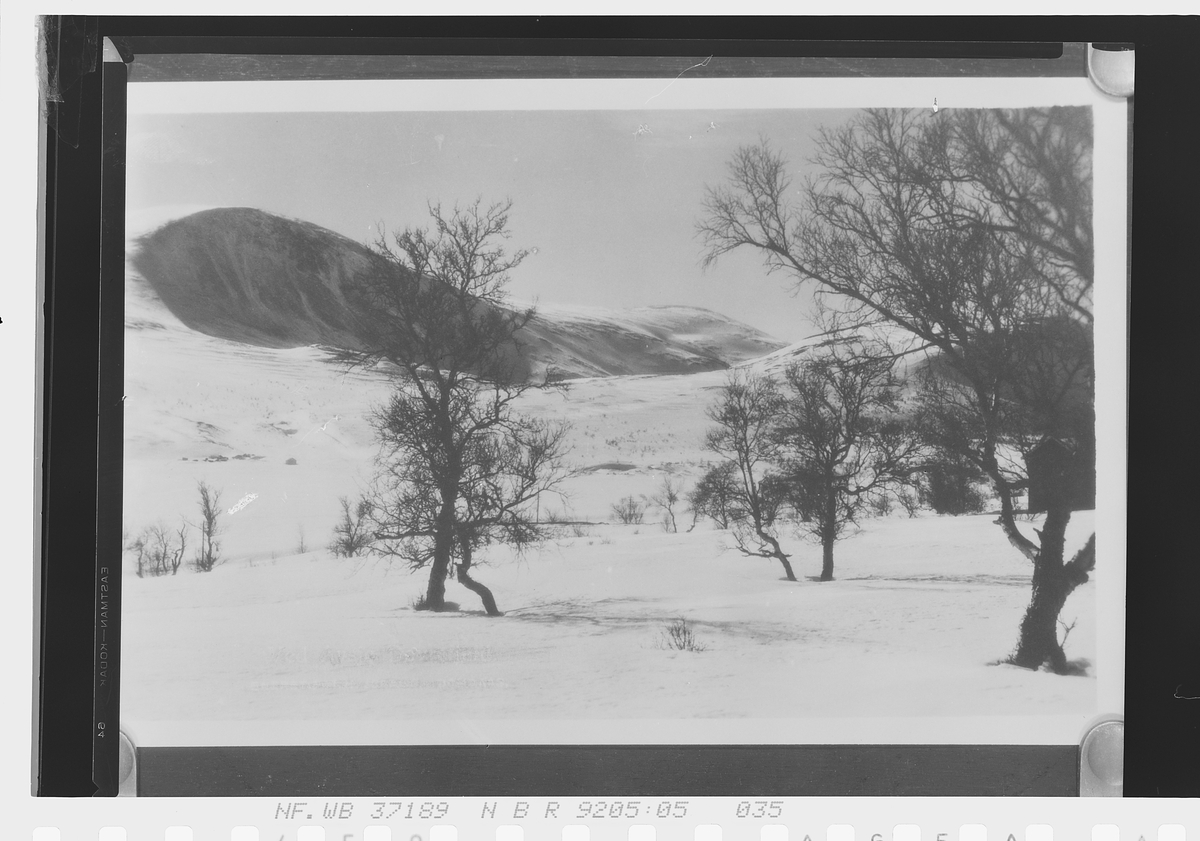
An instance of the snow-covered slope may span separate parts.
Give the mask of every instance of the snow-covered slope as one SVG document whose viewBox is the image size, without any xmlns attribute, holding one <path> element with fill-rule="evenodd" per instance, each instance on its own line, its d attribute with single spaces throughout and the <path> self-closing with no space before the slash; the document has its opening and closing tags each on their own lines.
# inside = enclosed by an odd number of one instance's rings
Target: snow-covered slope
<svg viewBox="0 0 1200 841">
<path fill-rule="evenodd" d="M 650 507 L 642 525 L 613 523 L 612 505 L 624 496 L 647 497 L 669 476 L 689 491 L 715 456 L 703 448 L 706 413 L 727 372 L 578 377 L 566 393 L 528 393 L 518 408 L 533 415 L 570 420 L 572 477 L 563 498 L 544 496 L 542 518 L 568 519 L 554 540 L 519 557 L 500 545 L 486 548 L 477 571 L 508 615 L 489 620 L 473 594 L 451 581 L 448 594 L 463 610 L 435 615 L 410 609 L 425 584 L 423 572 L 377 558 L 337 559 L 326 549 L 343 495 L 354 497 L 370 482 L 376 446 L 368 416 L 390 387 L 382 372 L 345 373 L 315 347 L 264 347 L 197 332 L 165 308 L 152 287 L 130 271 L 126 299 L 124 525 L 131 538 L 156 521 L 173 528 L 198 520 L 197 482 L 221 491 L 221 562 L 212 572 L 137 579 L 127 552 L 122 607 L 123 722 L 146 744 L 220 737 L 226 745 L 297 741 L 437 742 L 630 741 L 830 742 L 1072 741 L 1097 710 L 1098 658 L 1096 592 L 1105 568 L 1070 596 L 1061 618 L 1073 628 L 1065 649 L 1090 675 L 1071 678 L 995 665 L 1010 652 L 1029 596 L 1029 565 L 1005 540 L 990 516 L 908 518 L 903 512 L 863 521 L 862 532 L 837 544 L 835 582 L 817 584 L 820 549 L 791 532 L 781 535 L 801 582 L 783 582 L 778 563 L 737 553 L 728 534 L 679 510 L 679 533 L 664 532 L 661 511 Z M 686 308 L 658 308 L 619 315 L 547 307 L 546 323 L 571 324 L 577 333 L 613 331 L 678 355 L 702 357 L 708 343 L 749 353 L 755 340 L 715 314 Z M 769 372 L 810 351 L 816 338 L 740 363 Z M 597 368 L 625 362 L 611 336 L 580 342 Z M 703 651 L 675 650 L 663 641 L 668 625 L 686 619 Z M 1081 545 L 1094 526 L 1090 511 L 1073 517 L 1067 551 Z"/>
<path fill-rule="evenodd" d="M 370 343 L 365 320 L 353 293 L 355 282 L 378 260 L 365 246 L 315 225 L 248 208 L 215 208 L 170 221 L 136 240 L 131 265 L 166 308 L 192 330 L 261 347 L 293 347 L 317 344 L 358 349 Z M 548 307 L 541 307 L 537 317 L 517 336 L 526 367 L 533 374 L 550 368 L 567 377 L 678 373 L 720 369 L 779 348 L 782 343 L 750 327 L 708 310 L 688 307 L 654 307 L 621 312 Z"/>
<path fill-rule="evenodd" d="M 550 306 L 538 306 L 538 314 L 527 327 L 522 338 L 527 344 L 529 356 L 541 367 L 551 367 L 572 376 L 596 376 L 638 374 L 672 374 L 719 370 L 775 350 L 781 343 L 748 326 L 706 309 L 682 306 L 649 307 L 618 311 L 595 308 Z"/>
</svg>

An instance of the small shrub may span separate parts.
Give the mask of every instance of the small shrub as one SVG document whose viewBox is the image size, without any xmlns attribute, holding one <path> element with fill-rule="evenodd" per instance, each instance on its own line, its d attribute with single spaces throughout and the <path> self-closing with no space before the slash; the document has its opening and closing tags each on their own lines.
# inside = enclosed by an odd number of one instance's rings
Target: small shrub
<svg viewBox="0 0 1200 841">
<path fill-rule="evenodd" d="M 200 498 L 201 520 L 199 524 L 201 541 L 198 552 L 193 561 L 193 567 L 200 572 L 210 572 L 221 559 L 219 542 L 215 538 L 224 530 L 218 523 L 221 512 L 221 492 L 210 487 L 202 480 L 197 487 Z"/>
<path fill-rule="evenodd" d="M 926 492 L 929 506 L 939 514 L 957 515 L 983 512 L 986 505 L 986 499 L 976 485 L 977 471 L 970 467 L 959 465 L 940 465 L 928 471 Z"/>
<path fill-rule="evenodd" d="M 571 530 L 574 537 L 579 538 L 587 537 L 591 536 L 591 532 L 587 525 L 582 523 L 573 523 L 571 526 Z"/>
<path fill-rule="evenodd" d="M 645 504 L 637 498 L 631 495 L 622 499 L 612 506 L 614 517 L 621 523 L 627 525 L 639 525 L 644 522 Z"/>
<path fill-rule="evenodd" d="M 893 501 L 891 496 L 886 493 L 880 493 L 870 497 L 868 501 L 868 507 L 872 515 L 876 517 L 885 517 L 891 514 L 893 507 Z"/>
<path fill-rule="evenodd" d="M 459 604 L 451 601 L 445 601 L 440 608 L 434 608 L 428 601 L 427 593 L 422 593 L 409 603 L 414 611 L 454 612 L 459 610 Z"/>
<path fill-rule="evenodd" d="M 187 527 L 185 523 L 175 532 L 170 531 L 161 523 L 157 523 L 144 529 L 132 540 L 127 542 L 126 548 L 134 554 L 136 565 L 135 573 L 139 578 L 149 576 L 176 575 L 181 564 L 186 548 Z"/>
<path fill-rule="evenodd" d="M 662 524 L 664 531 L 677 534 L 678 530 L 676 516 L 676 511 L 682 497 L 683 481 L 676 480 L 669 475 L 665 475 L 662 479 L 654 494 L 650 496 L 650 502 L 663 512 Z"/>
<path fill-rule="evenodd" d="M 711 518 L 720 529 L 729 528 L 736 515 L 738 490 L 734 462 L 723 462 L 710 467 L 687 496 L 688 506 L 693 515 L 691 531 L 701 517 Z"/>
<path fill-rule="evenodd" d="M 285 461 L 285 465 L 297 465 L 298 463 L 296 459 L 294 458 L 289 458 Z"/>
<path fill-rule="evenodd" d="M 905 510 L 909 518 L 915 518 L 921 509 L 921 504 L 918 494 L 908 490 L 904 490 L 897 495 L 897 499 Z"/>
<path fill-rule="evenodd" d="M 148 550 L 147 531 L 143 530 L 135 539 L 126 541 L 125 548 L 134 554 L 136 565 L 136 575 L 140 578 L 144 577 L 147 572 L 148 567 L 147 560 Z"/>
<path fill-rule="evenodd" d="M 1067 640 L 1071 632 L 1076 626 L 1078 620 L 1073 620 L 1069 625 L 1059 618 L 1058 622 L 1058 626 L 1062 628 L 1064 632 L 1063 636 L 1059 643 L 1060 648 L 1065 649 Z"/>
<path fill-rule="evenodd" d="M 354 557 L 366 551 L 372 545 L 373 537 L 369 529 L 370 502 L 361 498 L 357 504 L 352 505 L 348 497 L 343 496 L 338 498 L 342 511 L 341 517 L 334 528 L 333 538 L 328 548 L 337 557 Z"/>
<path fill-rule="evenodd" d="M 708 647 L 698 641 L 685 619 L 680 618 L 665 627 L 660 637 L 660 645 L 663 649 L 697 652 L 705 651 Z"/>
</svg>

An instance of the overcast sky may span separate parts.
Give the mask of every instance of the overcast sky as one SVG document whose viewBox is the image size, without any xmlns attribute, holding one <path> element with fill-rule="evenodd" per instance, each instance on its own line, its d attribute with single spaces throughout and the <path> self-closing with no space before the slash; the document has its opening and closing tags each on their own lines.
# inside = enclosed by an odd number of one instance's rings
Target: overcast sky
<svg viewBox="0 0 1200 841">
<path fill-rule="evenodd" d="M 317 223 L 363 243 L 373 238 L 378 222 L 390 230 L 427 223 L 426 201 L 513 200 L 511 246 L 538 249 L 514 274 L 510 290 L 515 298 L 553 304 L 582 304 L 613 308 L 674 304 L 706 307 L 740 320 L 790 342 L 813 333 L 808 295 L 796 296 L 789 278 L 766 275 L 758 254 L 732 254 L 706 273 L 700 269 L 701 244 L 694 234 L 705 186 L 725 179 L 726 163 L 737 148 L 765 136 L 790 159 L 798 185 L 807 173 L 817 127 L 839 124 L 853 112 L 825 110 L 640 110 L 130 115 L 127 202 L 131 223 L 164 206 L 250 206 Z"/>
</svg>

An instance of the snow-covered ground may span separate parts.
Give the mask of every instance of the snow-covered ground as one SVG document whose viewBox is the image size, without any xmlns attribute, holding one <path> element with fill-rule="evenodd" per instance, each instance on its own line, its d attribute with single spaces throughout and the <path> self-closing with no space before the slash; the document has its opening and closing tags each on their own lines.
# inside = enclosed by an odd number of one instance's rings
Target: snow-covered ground
<svg viewBox="0 0 1200 841">
<path fill-rule="evenodd" d="M 526 410 L 571 420 L 577 476 L 569 482 L 565 499 L 544 499 L 543 510 L 584 522 L 518 559 L 494 546 L 477 572 L 507 615 L 488 619 L 473 594 L 451 581 L 447 597 L 462 604 L 459 612 L 434 614 L 412 610 L 425 576 L 378 559 L 334 559 L 326 549 L 341 494 L 354 495 L 369 479 L 374 445 L 365 413 L 386 394 L 386 380 L 374 373 L 344 374 L 314 349 L 270 350 L 219 340 L 191 332 L 132 285 L 126 338 L 125 523 L 130 535 L 156 520 L 170 526 L 198 517 L 196 483 L 202 480 L 222 491 L 224 561 L 213 572 L 138 579 L 127 557 L 123 610 L 122 713 L 130 728 L 187 734 L 189 722 L 246 722 L 244 737 L 221 731 L 215 742 L 263 741 L 267 722 L 393 722 L 399 729 L 374 731 L 377 741 L 495 740 L 484 724 L 465 732 L 460 722 L 533 722 L 515 741 L 538 741 L 540 732 L 573 732 L 579 742 L 595 729 L 553 730 L 573 722 L 775 722 L 774 732 L 788 732 L 785 722 L 828 721 L 837 741 L 881 741 L 874 730 L 854 731 L 855 721 L 905 720 L 894 741 L 942 741 L 941 722 L 984 721 L 966 741 L 1040 741 L 1048 736 L 1021 728 L 1041 716 L 1066 722 L 1065 743 L 1096 710 L 1096 582 L 1072 594 L 1061 617 L 1071 628 L 1067 656 L 1091 663 L 1087 676 L 1065 677 L 994 664 L 1010 653 L 1029 594 L 1030 566 L 1004 540 L 991 515 L 952 517 L 896 515 L 865 521 L 861 534 L 837 544 L 836 582 L 816 583 L 820 549 L 793 536 L 787 540 L 801 582 L 786 583 L 776 562 L 739 556 L 724 533 L 702 523 L 690 532 L 666 533 L 650 512 L 642 526 L 613 524 L 610 506 L 623 496 L 649 494 L 668 473 L 690 486 L 704 469 L 705 409 L 726 377 L 722 372 L 577 380 L 566 394 L 532 394 Z M 702 650 L 676 650 L 665 643 L 666 628 L 684 619 Z M 1072 521 L 1068 548 L 1084 542 L 1094 519 L 1086 512 Z M 405 721 L 441 721 L 446 727 L 405 733 Z M 310 727 L 295 738 L 305 744 L 333 738 Z M 735 728 L 727 741 L 753 741 Z"/>
</svg>

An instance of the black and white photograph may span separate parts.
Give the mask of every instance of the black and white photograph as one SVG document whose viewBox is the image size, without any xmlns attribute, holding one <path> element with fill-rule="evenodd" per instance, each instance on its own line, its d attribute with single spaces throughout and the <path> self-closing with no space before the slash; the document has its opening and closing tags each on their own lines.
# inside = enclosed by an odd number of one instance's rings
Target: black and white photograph
<svg viewBox="0 0 1200 841">
<path fill-rule="evenodd" d="M 121 698 L 123 724 L 140 744 L 473 744 L 852 743 L 1075 744 L 1087 723 L 1122 705 L 1125 524 L 1126 106 L 1079 79 L 692 79 L 132 83 L 127 131 Z"/>
</svg>

